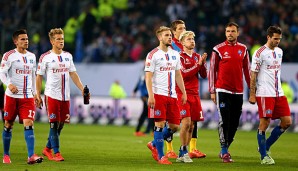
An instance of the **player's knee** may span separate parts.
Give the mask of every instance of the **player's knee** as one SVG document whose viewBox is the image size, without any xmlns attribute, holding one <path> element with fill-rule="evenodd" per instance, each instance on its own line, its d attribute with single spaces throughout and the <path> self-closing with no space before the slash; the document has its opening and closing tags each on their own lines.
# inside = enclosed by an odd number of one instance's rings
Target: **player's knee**
<svg viewBox="0 0 298 171">
<path fill-rule="evenodd" d="M 280 124 L 280 127 L 285 130 L 289 128 L 292 124 L 292 121 L 290 120 L 285 122 L 284 122 Z"/>
<path fill-rule="evenodd" d="M 60 122 L 58 125 L 58 129 L 62 130 L 64 126 L 64 123 Z"/>
<path fill-rule="evenodd" d="M 280 127 L 285 130 L 291 126 L 292 125 L 292 121 L 291 117 L 284 117 L 279 119 L 281 119 Z"/>
<path fill-rule="evenodd" d="M 14 122 L 12 122 L 5 120 L 4 127 L 10 129 L 12 129 L 14 124 Z"/>
<path fill-rule="evenodd" d="M 169 128 L 171 129 L 172 133 L 174 133 L 178 131 L 179 127 L 179 125 L 173 124 L 169 124 Z"/>
</svg>

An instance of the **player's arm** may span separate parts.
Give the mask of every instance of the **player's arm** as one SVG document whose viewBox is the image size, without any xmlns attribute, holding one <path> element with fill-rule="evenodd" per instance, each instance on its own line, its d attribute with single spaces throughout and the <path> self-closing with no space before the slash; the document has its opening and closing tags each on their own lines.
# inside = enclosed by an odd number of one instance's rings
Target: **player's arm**
<svg viewBox="0 0 298 171">
<path fill-rule="evenodd" d="M 8 78 L 8 71 L 11 67 L 12 64 L 11 61 L 2 59 L 1 63 L 0 72 L 0 78 L 1 80 L 13 94 L 17 94 L 18 93 L 18 89 L 15 85 L 10 82 L 10 78 Z M 4 55 L 5 57 L 5 54 Z"/>
<path fill-rule="evenodd" d="M 32 93 L 35 99 L 36 97 L 36 63 L 34 60 L 34 63 L 32 71 Z M 34 55 L 35 59 L 36 59 L 36 58 Z"/>
<path fill-rule="evenodd" d="M 179 88 L 183 94 L 182 95 L 182 104 L 185 104 L 187 100 L 187 97 L 185 88 L 184 83 L 180 70 L 176 70 L 175 73 L 175 79 L 177 84 Z"/>
<path fill-rule="evenodd" d="M 69 72 L 69 74 L 71 78 L 75 85 L 79 88 L 82 93 L 83 96 L 84 92 L 83 91 L 84 87 L 77 73 L 78 72 L 72 71 L 74 72 Z"/>
<path fill-rule="evenodd" d="M 148 106 L 151 106 L 149 107 L 154 108 L 155 104 L 154 94 L 153 93 L 152 82 L 153 72 L 147 71 L 146 71 L 145 75 L 146 85 L 148 93 Z"/>
<path fill-rule="evenodd" d="M 209 74 L 208 72 L 209 76 L 209 90 L 212 102 L 213 101 L 216 105 L 216 93 L 215 86 L 217 77 L 218 67 L 219 60 L 219 56 L 215 50 L 212 53 L 210 63 Z"/>
<path fill-rule="evenodd" d="M 246 49 L 246 54 L 243 61 L 243 70 L 246 82 L 248 86 L 249 89 L 250 87 L 250 83 L 251 85 L 250 78 L 250 63 L 249 59 L 250 59 L 248 51 Z"/>
<path fill-rule="evenodd" d="M 251 104 L 255 104 L 256 102 L 256 80 L 258 73 L 258 72 L 251 71 L 250 86 L 250 92 L 249 101 Z"/>
<path fill-rule="evenodd" d="M 199 73 L 202 78 L 206 78 L 207 76 L 207 66 L 206 61 L 207 57 L 207 53 L 203 53 L 203 54 L 200 58 L 198 64 L 200 66 L 199 69 L 200 67 Z"/>
<path fill-rule="evenodd" d="M 43 102 L 41 96 L 42 83 L 43 77 L 42 75 L 37 74 L 36 77 L 36 88 L 35 103 L 36 107 L 41 108 L 43 106 Z"/>
</svg>

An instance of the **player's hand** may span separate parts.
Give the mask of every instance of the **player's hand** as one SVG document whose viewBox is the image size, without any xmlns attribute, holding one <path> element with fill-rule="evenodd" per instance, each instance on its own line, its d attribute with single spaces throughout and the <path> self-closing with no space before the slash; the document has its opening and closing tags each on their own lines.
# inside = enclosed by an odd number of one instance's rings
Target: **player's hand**
<svg viewBox="0 0 298 171">
<path fill-rule="evenodd" d="M 154 109 L 155 105 L 155 101 L 154 97 L 149 96 L 148 101 L 148 106 L 152 109 Z"/>
<path fill-rule="evenodd" d="M 256 102 L 256 96 L 254 95 L 250 95 L 249 100 L 250 105 L 251 104 L 255 104 Z"/>
<path fill-rule="evenodd" d="M 183 105 L 186 104 L 187 100 L 187 96 L 185 92 L 184 95 L 183 93 L 181 98 L 182 102 Z"/>
<path fill-rule="evenodd" d="M 214 93 L 213 92 L 210 96 L 212 101 L 216 104 L 216 94 Z"/>
<path fill-rule="evenodd" d="M 34 95 L 35 106 L 40 109 L 43 107 L 43 101 L 40 95 Z"/>
<path fill-rule="evenodd" d="M 198 64 L 199 62 L 199 65 L 201 65 L 206 62 L 207 57 L 207 53 L 203 53 L 203 54 L 199 60 Z"/>
<path fill-rule="evenodd" d="M 17 94 L 18 92 L 18 88 L 13 84 L 9 84 L 8 87 L 10 91 L 14 94 Z"/>
<path fill-rule="evenodd" d="M 91 96 L 90 92 L 89 91 L 88 96 L 89 101 Z M 84 90 L 82 90 L 82 95 L 84 98 Z"/>
</svg>

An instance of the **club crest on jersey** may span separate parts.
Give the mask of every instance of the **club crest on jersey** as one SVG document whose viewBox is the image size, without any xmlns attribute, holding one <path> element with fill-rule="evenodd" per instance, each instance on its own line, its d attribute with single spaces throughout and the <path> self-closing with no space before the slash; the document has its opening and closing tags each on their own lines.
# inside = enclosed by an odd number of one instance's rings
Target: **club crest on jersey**
<svg viewBox="0 0 298 171">
<path fill-rule="evenodd" d="M 20 62 L 19 58 L 17 61 L 18 62 Z"/>
<path fill-rule="evenodd" d="M 55 119 L 56 118 L 56 114 L 52 113 L 53 114 L 50 114 L 49 118 L 51 119 Z"/>
<path fill-rule="evenodd" d="M 219 106 L 220 108 L 224 108 L 225 107 L 225 103 L 221 102 Z"/>
<path fill-rule="evenodd" d="M 8 116 L 8 112 L 4 112 L 4 117 Z"/>
<path fill-rule="evenodd" d="M 172 60 L 176 60 L 176 56 L 172 56 Z"/>
<path fill-rule="evenodd" d="M 267 115 L 268 114 L 272 114 L 272 110 L 270 109 L 269 109 L 265 111 Z"/>
<path fill-rule="evenodd" d="M 54 61 L 56 60 L 52 60 L 52 63 L 56 62 Z"/>
<path fill-rule="evenodd" d="M 186 110 L 181 110 L 180 113 L 180 115 L 184 116 L 185 114 L 186 116 Z"/>
<path fill-rule="evenodd" d="M 69 61 L 69 58 L 65 58 L 65 61 Z"/>
<path fill-rule="evenodd" d="M 280 54 L 278 54 L 278 57 L 281 58 L 283 56 Z"/>
<path fill-rule="evenodd" d="M 29 60 L 32 65 L 33 63 L 33 59 L 31 59 Z"/>
<path fill-rule="evenodd" d="M 161 111 L 160 110 L 156 110 L 155 113 L 156 116 L 160 116 L 161 115 Z"/>
<path fill-rule="evenodd" d="M 240 50 L 238 50 L 238 54 L 241 55 L 242 53 L 242 51 Z"/>
<path fill-rule="evenodd" d="M 195 55 L 194 59 L 197 63 L 198 61 L 198 59 Z"/>
</svg>

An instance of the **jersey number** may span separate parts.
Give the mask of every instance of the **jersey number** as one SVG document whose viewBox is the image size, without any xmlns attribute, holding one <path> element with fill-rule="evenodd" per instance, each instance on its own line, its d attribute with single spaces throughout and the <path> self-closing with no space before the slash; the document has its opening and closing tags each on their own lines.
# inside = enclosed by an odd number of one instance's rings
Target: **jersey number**
<svg viewBox="0 0 298 171">
<path fill-rule="evenodd" d="M 29 114 L 28 117 L 30 118 L 34 118 L 35 114 L 35 111 L 31 110 L 29 110 Z"/>
</svg>

